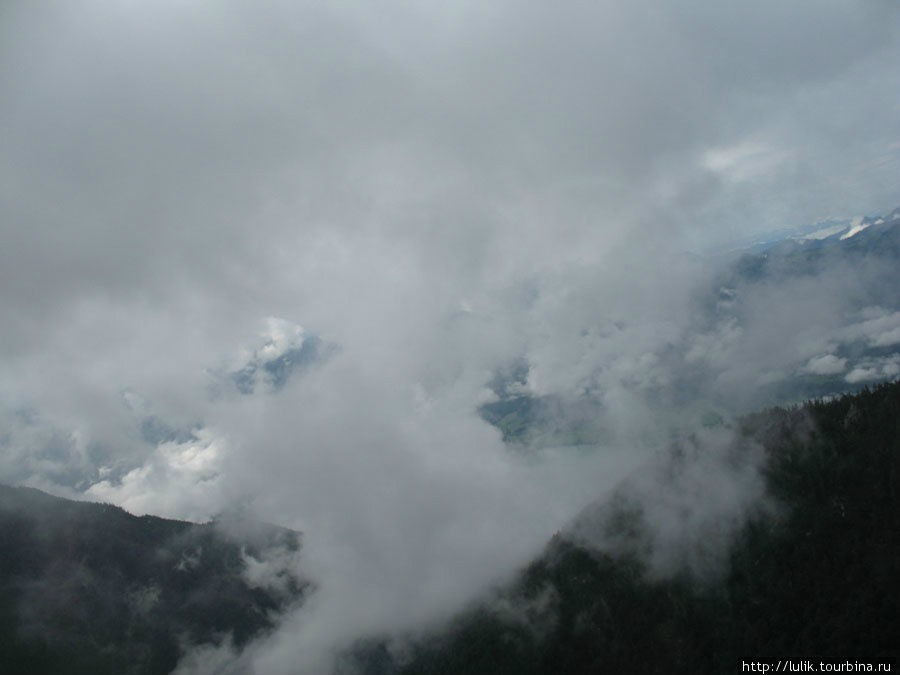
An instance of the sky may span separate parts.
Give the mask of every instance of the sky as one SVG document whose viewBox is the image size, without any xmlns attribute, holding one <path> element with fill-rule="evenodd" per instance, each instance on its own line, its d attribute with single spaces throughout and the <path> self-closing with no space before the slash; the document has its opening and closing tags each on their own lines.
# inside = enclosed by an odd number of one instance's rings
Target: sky
<svg viewBox="0 0 900 675">
<path fill-rule="evenodd" d="M 900 202 L 900 8 L 893 0 L 765 0 L 745 5 L 695 0 L 683 2 L 452 3 L 120 0 L 34 3 L 14 0 L 0 4 L 0 334 L 0 480 L 122 505 L 133 512 L 201 520 L 236 506 L 305 533 L 305 570 L 321 587 L 313 602 L 252 657 L 262 673 L 297 667 L 298 639 L 313 673 L 335 644 L 379 627 L 400 630 L 438 619 L 525 560 L 584 506 L 635 469 L 658 440 L 655 430 L 666 411 L 639 394 L 642 386 L 673 381 L 664 350 L 693 330 L 690 296 L 708 273 L 687 252 L 700 253 L 780 227 L 889 211 Z M 717 368 L 717 406 L 729 407 L 742 383 L 801 361 L 809 373 L 847 372 L 848 383 L 900 368 L 898 360 L 850 365 L 833 351 L 847 330 L 895 345 L 898 314 L 870 307 L 845 324 L 821 318 L 854 288 L 849 273 L 821 284 L 764 290 L 746 327 L 723 322 L 691 337 L 695 361 Z M 494 396 L 486 383 L 518 357 L 529 359 L 528 392 L 544 396 L 600 388 L 611 429 L 608 446 L 584 457 L 549 448 L 539 461 L 515 455 L 475 410 Z M 318 358 L 279 383 L 260 364 L 319 339 Z M 254 387 L 237 392 L 231 375 L 250 364 Z M 805 331 L 800 342 L 782 352 L 783 336 Z"/>
</svg>

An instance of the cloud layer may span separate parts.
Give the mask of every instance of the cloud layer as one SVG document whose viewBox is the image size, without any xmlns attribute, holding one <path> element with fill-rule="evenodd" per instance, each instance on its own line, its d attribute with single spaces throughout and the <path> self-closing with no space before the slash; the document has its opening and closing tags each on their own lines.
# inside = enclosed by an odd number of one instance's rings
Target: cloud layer
<svg viewBox="0 0 900 675">
<path fill-rule="evenodd" d="M 137 3 L 94 0 L 80 4 L 5 2 L 0 12 L 0 127 L 6 140 L 0 162 L 0 310 L 4 318 L 0 373 L 3 424 L 0 479 L 117 502 L 137 512 L 201 519 L 240 502 L 266 519 L 305 531 L 305 563 L 321 585 L 313 606 L 292 619 L 312 673 L 333 643 L 379 627 L 402 628 L 437 619 L 525 559 L 579 509 L 634 468 L 667 431 L 673 400 L 645 393 L 674 390 L 669 347 L 692 335 L 687 360 L 715 372 L 716 405 L 740 407 L 745 383 L 790 367 L 857 380 L 896 370 L 896 361 L 847 367 L 825 341 L 803 330 L 804 317 L 824 317 L 847 298 L 797 281 L 785 305 L 760 292 L 741 320 L 697 328 L 691 292 L 709 281 L 702 266 L 681 255 L 777 226 L 893 207 L 900 175 L 900 51 L 896 2 L 762 2 L 745 9 L 710 3 L 577 3 L 551 9 L 512 3 L 383 3 L 259 2 Z M 526 385 L 535 396 L 590 391 L 612 425 L 609 447 L 582 456 L 550 448 L 539 461 L 514 456 L 475 412 L 495 371 L 524 356 L 532 366 Z M 274 386 L 258 368 L 306 334 L 340 350 Z M 875 308 L 852 329 L 875 345 L 895 342 L 896 314 Z M 295 633 L 256 653 L 261 673 L 297 668 Z M 255 385 L 243 393 L 223 387 L 223 378 L 256 358 Z M 784 353 L 779 337 L 796 331 L 810 338 Z M 816 325 L 841 340 L 839 321 L 818 318 Z"/>
</svg>

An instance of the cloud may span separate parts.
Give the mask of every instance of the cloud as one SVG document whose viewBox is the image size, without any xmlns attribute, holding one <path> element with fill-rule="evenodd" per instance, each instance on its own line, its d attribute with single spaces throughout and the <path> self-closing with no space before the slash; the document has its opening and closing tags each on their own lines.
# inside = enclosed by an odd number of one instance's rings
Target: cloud
<svg viewBox="0 0 900 675">
<path fill-rule="evenodd" d="M 764 143 L 755 142 L 747 139 L 731 146 L 707 149 L 703 157 L 703 165 L 711 171 L 721 174 L 725 179 L 738 182 L 754 179 L 774 170 L 781 164 L 789 159 L 788 155 L 783 151 Z"/>
<path fill-rule="evenodd" d="M 853 384 L 870 380 L 876 380 L 879 376 L 879 370 L 872 368 L 866 368 L 856 367 L 851 372 L 846 375 L 845 380 L 849 383 Z"/>
<path fill-rule="evenodd" d="M 314 601 L 252 657 L 265 672 L 295 671 L 299 649 L 312 664 L 342 642 L 385 622 L 397 628 L 434 620 L 522 562 L 577 510 L 632 469 L 688 407 L 741 409 L 755 400 L 746 383 L 797 370 L 841 342 L 846 309 L 878 270 L 855 277 L 851 271 L 737 292 L 740 314 L 698 315 L 695 291 L 709 281 L 707 272 L 681 254 L 777 225 L 894 206 L 897 182 L 898 9 L 895 3 L 767 2 L 745 9 L 703 2 L 643 7 L 609 1 L 550 8 L 509 3 L 329 4 L 313 2 L 121 3 L 93 0 L 81 4 L 6 2 L 0 10 L 0 128 L 7 142 L 0 160 L 0 311 L 6 319 L 0 357 L 0 398 L 4 419 L 0 480 L 34 484 L 179 517 L 208 518 L 230 503 L 245 503 L 261 517 L 307 532 L 304 553 L 320 584 Z M 513 456 L 475 410 L 495 372 L 516 357 L 528 360 L 527 393 L 585 399 L 610 430 L 610 447 L 581 456 L 553 447 L 536 460 Z M 273 380 L 262 365 L 313 335 L 341 350 L 299 375 Z M 211 396 L 211 380 L 257 362 L 245 395 Z M 890 344 L 891 314 L 859 335 Z"/>
<path fill-rule="evenodd" d="M 758 444 L 738 437 L 731 428 L 719 426 L 674 439 L 666 451 L 657 454 L 618 487 L 614 493 L 603 497 L 579 514 L 569 532 L 578 543 L 616 555 L 630 555 L 645 563 L 649 577 L 657 578 L 686 573 L 701 583 L 714 583 L 727 568 L 727 558 L 733 538 L 749 517 L 777 508 L 767 493 L 761 466 L 763 451 Z"/>
<path fill-rule="evenodd" d="M 227 450 L 227 441 L 216 436 L 211 429 L 198 429 L 195 437 L 183 442 L 172 441 L 160 443 L 141 465 L 114 480 L 102 479 L 91 484 L 84 492 L 84 497 L 93 501 L 114 503 L 135 514 L 149 513 L 165 517 L 204 521 L 228 506 L 228 498 L 221 490 L 221 472 L 222 456 Z M 109 468 L 102 466 L 98 468 L 99 477 L 109 473 Z"/>
<path fill-rule="evenodd" d="M 846 336 L 851 339 L 864 339 L 870 344 L 877 347 L 889 347 L 900 343 L 900 312 L 893 312 L 877 307 L 869 307 L 862 312 L 864 320 L 846 328 Z"/>
<path fill-rule="evenodd" d="M 890 356 L 878 359 L 866 359 L 853 369 L 845 376 L 845 380 L 851 384 L 855 384 L 868 381 L 890 379 L 896 378 L 900 373 L 900 356 L 894 354 Z"/>
<path fill-rule="evenodd" d="M 803 369 L 807 372 L 818 375 L 830 375 L 842 373 L 846 370 L 847 358 L 839 358 L 832 354 L 827 354 L 822 356 L 812 358 Z"/>
</svg>

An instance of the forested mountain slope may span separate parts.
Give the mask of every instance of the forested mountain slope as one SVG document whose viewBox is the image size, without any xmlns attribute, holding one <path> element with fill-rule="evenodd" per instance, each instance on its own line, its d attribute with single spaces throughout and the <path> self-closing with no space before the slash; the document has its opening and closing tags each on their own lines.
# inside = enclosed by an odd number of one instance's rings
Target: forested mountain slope
<svg viewBox="0 0 900 675">
<path fill-rule="evenodd" d="M 606 533 L 635 544 L 610 555 L 566 533 L 557 535 L 539 558 L 525 568 L 514 581 L 457 618 L 449 627 L 396 649 L 396 642 L 371 640 L 346 658 L 347 672 L 421 674 L 654 673 L 739 672 L 743 662 L 783 659 L 897 663 L 900 628 L 900 383 L 892 383 L 826 402 L 818 401 L 790 409 L 776 408 L 745 417 L 736 431 L 741 443 L 764 448 L 762 469 L 771 508 L 755 511 L 734 536 L 722 571 L 706 579 L 683 568 L 666 576 L 652 573 L 641 550 L 643 523 L 639 504 L 607 508 Z"/>
<path fill-rule="evenodd" d="M 185 649 L 193 645 L 231 640 L 238 646 L 274 627 L 277 615 L 301 599 L 308 584 L 289 570 L 267 562 L 286 552 L 297 552 L 301 543 L 297 532 L 245 521 L 196 524 L 148 516 L 136 517 L 115 506 L 63 500 L 32 489 L 0 486 L 0 671 L 6 675 L 50 673 L 120 674 L 169 673 Z M 271 566 L 269 577 L 252 579 L 246 573 L 250 564 Z"/>
</svg>

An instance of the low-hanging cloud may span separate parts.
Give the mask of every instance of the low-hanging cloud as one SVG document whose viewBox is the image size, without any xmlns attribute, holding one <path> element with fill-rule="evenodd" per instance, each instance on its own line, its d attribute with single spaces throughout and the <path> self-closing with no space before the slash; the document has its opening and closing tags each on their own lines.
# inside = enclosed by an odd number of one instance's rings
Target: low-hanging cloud
<svg viewBox="0 0 900 675">
<path fill-rule="evenodd" d="M 727 569 L 727 561 L 733 539 L 750 517 L 777 512 L 778 505 L 768 496 L 762 471 L 763 449 L 757 443 L 739 436 L 732 428 L 719 427 L 700 431 L 673 441 L 670 447 L 622 483 L 611 497 L 605 497 L 581 513 L 571 528 L 571 535 L 579 543 L 618 555 L 632 556 L 646 565 L 648 575 L 653 578 L 686 573 L 701 583 L 715 582 Z"/>
</svg>

